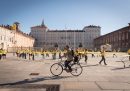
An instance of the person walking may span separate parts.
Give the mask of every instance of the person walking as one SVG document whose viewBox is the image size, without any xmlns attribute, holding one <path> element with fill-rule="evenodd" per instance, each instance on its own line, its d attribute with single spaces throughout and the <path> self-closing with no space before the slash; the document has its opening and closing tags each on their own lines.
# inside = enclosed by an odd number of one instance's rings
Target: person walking
<svg viewBox="0 0 130 91">
<path fill-rule="evenodd" d="M 108 65 L 106 63 L 105 54 L 105 50 L 103 50 L 105 49 L 101 50 L 101 56 L 102 58 L 100 62 L 99 63 L 99 64 L 103 63 L 101 62 L 104 61 L 104 65 Z"/>
</svg>

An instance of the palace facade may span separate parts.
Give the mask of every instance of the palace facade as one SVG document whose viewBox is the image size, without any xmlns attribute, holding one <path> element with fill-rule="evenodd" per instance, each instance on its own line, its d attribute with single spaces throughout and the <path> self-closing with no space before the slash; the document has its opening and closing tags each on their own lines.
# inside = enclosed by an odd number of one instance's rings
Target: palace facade
<svg viewBox="0 0 130 91">
<path fill-rule="evenodd" d="M 46 48 L 44 49 L 49 48 L 57 47 L 61 49 L 62 49 L 67 45 L 72 48 L 74 49 L 75 48 L 82 47 L 92 49 L 94 49 L 94 44 L 93 46 L 94 40 L 94 39 L 100 36 L 101 27 L 99 26 L 89 25 L 91 26 L 86 26 L 81 30 L 52 30 L 48 29 L 48 28 L 44 23 L 43 21 L 42 24 L 38 26 L 31 27 L 31 30 L 30 35 L 35 38 L 35 43 L 34 45 L 35 47 Z"/>
</svg>

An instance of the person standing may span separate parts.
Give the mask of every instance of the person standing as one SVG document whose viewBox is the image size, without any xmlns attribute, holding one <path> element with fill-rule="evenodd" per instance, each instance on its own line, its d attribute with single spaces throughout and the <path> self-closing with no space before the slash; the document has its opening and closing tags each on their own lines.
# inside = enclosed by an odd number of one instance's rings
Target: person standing
<svg viewBox="0 0 130 91">
<path fill-rule="evenodd" d="M 84 55 L 85 59 L 84 61 L 87 63 L 88 57 L 88 51 L 89 50 L 85 49 L 85 57 Z"/>
<path fill-rule="evenodd" d="M 56 60 L 56 50 L 54 50 L 53 57 L 54 60 Z"/>
<path fill-rule="evenodd" d="M 25 59 L 27 59 L 27 53 L 28 53 L 27 49 L 23 52 L 25 52 Z"/>
<path fill-rule="evenodd" d="M 1 47 L 0 52 L 0 61 L 2 59 L 3 49 Z"/>
<path fill-rule="evenodd" d="M 61 50 L 60 52 L 59 50 L 59 59 L 63 60 L 62 59 Z"/>
<path fill-rule="evenodd" d="M 116 57 L 117 57 L 115 48 L 113 51 L 113 58 Z"/>
<path fill-rule="evenodd" d="M 92 52 L 92 58 L 96 57 L 95 56 Z"/>
<path fill-rule="evenodd" d="M 43 59 L 44 59 L 44 54 L 45 56 L 44 51 L 45 50 L 42 50 L 41 54 Z"/>
<path fill-rule="evenodd" d="M 2 55 L 3 59 L 7 59 L 6 58 L 7 51 L 5 50 L 3 50 L 3 54 Z"/>
<path fill-rule="evenodd" d="M 29 61 L 30 60 L 32 55 L 32 51 L 30 49 L 28 52 Z"/>
<path fill-rule="evenodd" d="M 34 49 L 32 52 L 32 60 L 35 60 L 35 54 L 36 54 Z"/>
<path fill-rule="evenodd" d="M 130 60 L 130 48 L 127 52 L 129 56 L 129 62 Z"/>
<path fill-rule="evenodd" d="M 101 56 L 102 58 L 100 62 L 99 63 L 99 64 L 103 63 L 101 62 L 104 61 L 104 65 L 108 65 L 106 63 L 105 55 L 105 51 L 104 48 L 101 52 Z"/>
</svg>

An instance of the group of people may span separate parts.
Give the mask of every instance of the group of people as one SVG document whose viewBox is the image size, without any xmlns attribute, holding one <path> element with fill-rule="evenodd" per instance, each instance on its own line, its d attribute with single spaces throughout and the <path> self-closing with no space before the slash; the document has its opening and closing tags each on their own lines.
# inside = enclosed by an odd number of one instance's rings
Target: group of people
<svg viewBox="0 0 130 91">
<path fill-rule="evenodd" d="M 21 49 L 19 50 L 17 50 L 16 53 L 17 57 L 25 59 L 34 60 L 35 60 L 35 56 L 41 55 L 44 60 L 46 57 L 50 57 L 50 52 L 52 55 L 52 59 L 55 60 L 56 58 L 57 51 L 58 52 L 59 52 L 59 59 L 61 55 L 61 52 L 58 51 L 54 50 L 49 50 L 51 51 L 47 50 L 43 50 L 41 51 L 35 50 Z"/>
<path fill-rule="evenodd" d="M 17 50 L 16 53 L 17 57 L 25 59 L 34 60 L 35 60 L 35 55 L 38 53 L 36 51 L 24 49 L 25 50 Z"/>
<path fill-rule="evenodd" d="M 65 58 L 66 56 L 66 60 L 64 64 L 65 64 L 65 69 L 67 69 L 68 68 L 71 73 L 72 70 L 70 65 L 69 65 L 72 61 L 75 62 L 79 62 L 80 58 L 79 55 L 80 57 L 81 53 L 78 53 L 77 49 L 74 53 L 74 50 L 70 49 L 69 46 L 66 46 L 66 52 L 67 50 L 66 54 Z M 107 64 L 106 65 L 105 53 L 105 49 L 103 50 L 101 50 L 101 56 L 102 58 L 100 62 L 99 63 L 100 65 L 103 61 L 106 66 Z M 87 64 L 88 56 L 88 51 L 86 48 L 84 54 L 85 61 Z"/>
<path fill-rule="evenodd" d="M 84 49 L 83 52 L 78 51 L 80 50 L 75 50 L 74 52 L 74 50 L 69 48 L 69 46 L 66 46 L 64 51 L 53 50 L 49 51 L 44 50 L 40 52 L 39 53 L 40 55 L 41 53 L 43 60 L 45 57 L 49 57 L 50 53 L 52 54 L 52 59 L 55 60 L 56 58 L 57 53 L 59 53 L 59 59 L 62 59 L 62 57 L 66 57 L 65 66 L 67 68 L 71 71 L 71 67 L 69 65 L 71 61 L 78 62 L 79 62 L 80 59 L 84 57 L 84 61 L 87 63 L 88 58 L 88 54 L 91 54 L 93 59 L 93 57 L 95 57 L 94 53 L 93 52 L 89 52 L 88 49 Z M 38 52 L 39 51 L 27 50 L 20 50 L 22 51 L 18 51 L 16 52 L 17 56 L 22 58 L 27 59 L 27 55 L 29 57 L 29 61 L 30 59 L 35 60 L 35 55 L 39 54 L 38 53 Z M 97 56 L 98 55 L 97 57 L 100 55 L 101 59 L 99 62 L 99 64 L 102 64 L 103 61 L 104 65 L 107 65 L 105 56 L 106 54 L 105 49 L 104 49 L 100 51 L 100 54 L 98 52 Z M 129 48 L 128 53 L 130 55 L 130 50 Z M 130 56 L 129 57 L 129 62 L 130 60 Z M 114 55 L 115 57 L 115 54 Z"/>
<path fill-rule="evenodd" d="M 42 55 L 43 60 L 45 57 L 49 57 L 50 53 L 52 54 L 52 59 L 55 60 L 56 58 L 56 54 L 59 53 L 59 59 L 63 59 L 61 58 L 64 57 L 66 58 L 65 64 L 65 68 L 69 69 L 69 71 L 72 71 L 71 66 L 69 65 L 72 61 L 75 62 L 79 62 L 80 59 L 84 57 L 84 61 L 87 63 L 88 58 L 88 54 L 91 54 L 93 59 L 93 57 L 95 57 L 94 53 L 93 52 L 89 52 L 88 49 L 84 49 L 82 52 L 78 50 L 73 51 L 75 50 L 69 48 L 69 46 L 66 46 L 64 51 L 58 50 L 53 50 L 49 51 L 43 50 L 40 52 L 37 51 L 24 49 L 25 50 L 17 50 L 16 53 L 17 57 L 25 59 L 34 60 L 35 60 L 35 56 L 39 54 Z M 100 51 L 100 55 L 101 59 L 99 62 L 100 65 L 103 61 L 105 66 L 106 65 L 107 65 L 105 56 L 106 54 L 105 49 L 104 49 Z M 7 51 L 2 49 L 1 47 L 0 52 L 0 60 L 3 59 L 7 58 L 6 57 Z M 130 48 L 127 52 L 129 56 L 129 62 L 130 60 Z M 114 53 L 113 56 L 116 56 Z"/>
<path fill-rule="evenodd" d="M 69 71 L 72 71 L 71 66 L 69 65 L 71 61 L 73 61 L 76 62 L 74 61 L 78 62 L 80 58 L 79 56 L 82 55 L 76 51 L 75 53 L 76 53 L 78 54 L 74 54 L 74 52 L 75 51 L 70 50 L 68 46 L 67 45 L 66 50 L 67 50 L 66 55 L 67 60 L 65 62 L 65 67 L 69 69 Z M 105 58 L 106 52 L 104 47 L 103 50 L 100 51 L 101 60 L 99 62 L 100 65 L 103 61 L 105 66 L 106 64 L 107 66 L 106 60 L 106 56 Z M 83 55 L 84 55 L 85 61 L 87 64 L 88 56 L 89 52 L 88 51 L 86 48 L 85 51 Z M 130 60 L 130 48 L 127 52 L 129 57 L 129 62 Z M 117 57 L 117 55 L 115 54 L 113 55 Z M 92 57 L 93 57 L 93 54 L 94 56 L 93 52 L 92 54 L 91 52 L 92 55 L 93 53 Z"/>
</svg>

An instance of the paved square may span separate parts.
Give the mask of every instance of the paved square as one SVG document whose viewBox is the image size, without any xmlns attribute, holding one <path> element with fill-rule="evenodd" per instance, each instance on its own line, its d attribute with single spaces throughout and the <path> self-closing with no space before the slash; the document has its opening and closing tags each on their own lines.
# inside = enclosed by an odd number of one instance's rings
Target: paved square
<svg viewBox="0 0 130 91">
<path fill-rule="evenodd" d="M 60 91 L 130 91 L 130 67 L 129 69 L 130 62 L 126 60 L 125 64 L 126 66 L 126 68 L 125 69 L 123 63 L 116 61 L 120 61 L 122 57 L 122 55 L 127 55 L 123 53 L 118 53 L 118 57 L 117 58 L 113 58 L 112 55 L 110 55 L 106 58 L 107 66 L 103 65 L 104 64 L 100 65 L 97 63 L 102 59 L 99 57 L 91 58 L 90 54 L 89 56 L 87 65 L 84 61 L 84 57 L 83 60 L 82 58 L 80 62 L 83 68 L 83 72 L 80 76 L 76 77 L 72 76 L 70 73 L 64 72 L 58 77 L 54 77 L 50 72 L 50 66 L 54 63 L 58 61 L 59 60 L 53 60 L 50 58 L 42 59 L 38 59 L 38 56 L 37 59 L 35 61 L 22 59 L 16 57 L 11 54 L 9 54 L 7 55 L 7 59 L 3 60 L 0 60 L 0 91 L 20 91 L 21 89 L 25 91 L 32 91 L 34 90 L 32 89 L 19 88 L 13 89 L 3 88 L 1 87 L 8 86 L 24 85 L 29 84 L 54 84 L 59 84 L 60 86 Z M 45 91 L 47 90 L 43 88 L 38 88 L 33 91 Z M 37 75 L 29 75 L 32 73 L 37 73 Z"/>
</svg>

